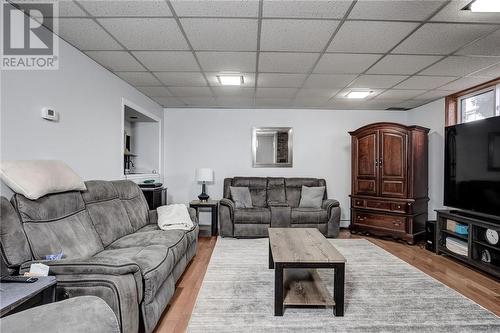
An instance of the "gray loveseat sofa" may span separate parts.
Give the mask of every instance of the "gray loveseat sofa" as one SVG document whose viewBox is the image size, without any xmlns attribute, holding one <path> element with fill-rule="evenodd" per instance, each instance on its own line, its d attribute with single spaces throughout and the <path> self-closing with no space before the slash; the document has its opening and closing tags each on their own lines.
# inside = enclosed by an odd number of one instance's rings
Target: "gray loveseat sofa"
<svg viewBox="0 0 500 333">
<path fill-rule="evenodd" d="M 224 179 L 223 199 L 220 200 L 219 217 L 221 237 L 268 237 L 268 227 L 317 227 L 326 237 L 337 237 L 339 230 L 340 212 L 339 201 L 328 198 L 326 189 L 324 195 L 322 208 L 299 208 L 302 186 L 314 187 L 319 186 L 326 186 L 325 179 L 309 178 L 233 177 Z M 231 197 L 230 186 L 249 188 L 254 208 L 236 208 Z"/>
<path fill-rule="evenodd" d="M 31 262 L 42 262 L 50 266 L 50 274 L 57 276 L 57 300 L 78 296 L 91 295 L 100 297 L 109 305 L 116 315 L 122 332 L 152 332 L 175 291 L 175 284 L 197 251 L 198 227 L 194 211 L 189 211 L 195 226 L 191 231 L 178 230 L 162 231 L 158 229 L 156 211 L 150 211 L 140 188 L 132 181 L 86 181 L 87 190 L 82 192 L 75 191 L 48 195 L 36 200 L 30 200 L 18 194 L 14 195 L 10 203 L 6 198 L 1 198 L 1 253 L 10 270 L 28 271 Z M 46 255 L 63 252 L 63 259 L 55 261 L 44 261 Z"/>
</svg>

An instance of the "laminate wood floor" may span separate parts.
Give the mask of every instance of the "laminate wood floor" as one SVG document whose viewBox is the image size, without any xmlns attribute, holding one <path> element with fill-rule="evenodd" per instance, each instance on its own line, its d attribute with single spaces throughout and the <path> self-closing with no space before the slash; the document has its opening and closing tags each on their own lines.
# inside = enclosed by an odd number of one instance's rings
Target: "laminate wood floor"
<svg viewBox="0 0 500 333">
<path fill-rule="evenodd" d="M 364 238 L 391 253 L 455 290 L 489 310 L 500 317 L 500 282 L 491 277 L 444 256 L 438 256 L 425 249 L 422 244 L 410 246 L 405 243 L 366 236 L 351 235 L 348 230 L 341 230 L 339 238 Z M 199 237 L 198 252 L 178 282 L 176 291 L 167 310 L 163 315 L 155 331 L 157 333 L 181 333 L 185 332 L 211 256 L 217 240 L 217 237 Z"/>
</svg>

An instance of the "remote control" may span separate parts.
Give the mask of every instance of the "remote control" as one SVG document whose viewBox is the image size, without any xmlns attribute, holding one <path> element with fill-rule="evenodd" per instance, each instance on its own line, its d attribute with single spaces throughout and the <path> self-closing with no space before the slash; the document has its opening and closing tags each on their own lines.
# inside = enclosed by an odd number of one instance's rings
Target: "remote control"
<svg viewBox="0 0 500 333">
<path fill-rule="evenodd" d="M 39 279 L 35 277 L 23 276 L 7 276 L 1 278 L 0 282 L 5 283 L 16 283 L 14 282 L 21 283 L 33 283 L 37 281 Z"/>
</svg>

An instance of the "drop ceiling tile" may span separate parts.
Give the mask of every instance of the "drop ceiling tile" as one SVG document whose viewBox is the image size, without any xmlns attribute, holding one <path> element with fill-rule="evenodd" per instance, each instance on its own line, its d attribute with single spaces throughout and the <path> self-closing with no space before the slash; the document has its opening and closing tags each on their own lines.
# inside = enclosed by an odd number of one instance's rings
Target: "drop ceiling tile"
<svg viewBox="0 0 500 333">
<path fill-rule="evenodd" d="M 384 53 L 388 51 L 393 47 L 412 31 L 418 25 L 415 23 L 366 21 L 348 21 L 344 23 L 328 48 L 328 52 L 351 52 Z"/>
<path fill-rule="evenodd" d="M 352 1 L 274 1 L 269 1 L 267 0 L 263 2 L 263 17 L 279 17 L 302 18 L 334 18 L 339 19 L 343 17 L 347 11 Z"/>
<path fill-rule="evenodd" d="M 83 10 L 73 1 L 58 1 L 59 10 L 58 17 L 69 17 L 67 16 L 76 17 L 86 17 L 87 15 L 84 10 Z"/>
<path fill-rule="evenodd" d="M 393 74 L 410 75 L 415 73 L 437 61 L 443 57 L 439 56 L 416 55 L 387 55 L 371 68 L 366 72 L 369 74 Z"/>
<path fill-rule="evenodd" d="M 384 99 L 409 99 L 425 93 L 428 90 L 402 90 L 390 89 L 378 95 L 377 94 L 377 98 Z"/>
<path fill-rule="evenodd" d="M 253 73 L 237 73 L 244 77 L 243 83 L 244 84 L 238 87 L 255 87 L 255 74 Z M 206 72 L 207 79 L 209 80 L 211 86 L 217 87 L 218 86 L 222 86 L 219 82 L 217 76 L 221 74 L 223 74 L 219 72 Z"/>
<path fill-rule="evenodd" d="M 364 0 L 359 0 L 355 5 L 353 9 L 349 15 L 349 19 L 369 19 L 392 20 L 424 20 L 442 5 L 445 1 L 424 1 L 420 0 L 416 1 L 391 1 L 389 5 L 387 0 L 368 1 Z"/>
<path fill-rule="evenodd" d="M 464 76 L 480 70 L 490 66 L 496 63 L 500 62 L 500 57 L 476 57 L 456 56 L 452 56 L 444 59 L 432 66 L 423 71 L 419 74 L 428 75 L 441 75 L 460 76 Z"/>
<path fill-rule="evenodd" d="M 182 100 L 190 107 L 212 107 L 217 105 L 215 98 L 211 97 L 184 97 Z"/>
<path fill-rule="evenodd" d="M 256 51 L 257 39 L 257 19 L 229 19 L 207 18 L 183 18 L 181 22 L 187 36 L 195 50 L 211 50 L 234 51 Z"/>
<path fill-rule="evenodd" d="M 115 72 L 115 74 L 116 74 L 124 80 L 135 86 L 158 86 L 162 84 L 150 73 L 148 72 Z"/>
<path fill-rule="evenodd" d="M 262 52 L 259 57 L 259 71 L 264 72 L 300 73 L 308 73 L 312 68 L 315 62 L 318 58 L 320 54 L 318 53 L 284 53 Z"/>
<path fill-rule="evenodd" d="M 427 54 L 440 54 L 445 55 L 455 51 L 459 48 L 487 33 L 491 32 L 496 27 L 487 25 L 429 23 L 420 28 L 401 44 L 393 50 L 394 53 Z"/>
<path fill-rule="evenodd" d="M 187 51 L 136 51 L 132 52 L 150 71 L 200 71 L 199 67 L 192 53 Z"/>
<path fill-rule="evenodd" d="M 473 13 L 469 11 L 461 10 L 463 8 L 471 2 L 471 0 L 453 0 L 435 16 L 432 19 L 432 21 L 464 22 L 487 22 L 496 23 L 500 22 L 500 13 Z"/>
<path fill-rule="evenodd" d="M 356 79 L 348 88 L 389 88 L 395 85 L 408 77 L 409 76 L 393 75 L 362 75 Z"/>
<path fill-rule="evenodd" d="M 305 83 L 304 87 L 309 88 L 343 88 L 356 77 L 356 75 L 340 74 L 311 74 Z"/>
<path fill-rule="evenodd" d="M 169 97 L 172 95 L 171 94 L 168 90 L 168 89 L 162 86 L 148 86 L 144 87 L 138 86 L 136 88 L 143 93 L 153 98 L 156 97 Z"/>
<path fill-rule="evenodd" d="M 433 89 L 441 86 L 452 81 L 457 79 L 457 77 L 449 76 L 414 76 L 394 87 L 396 89 Z"/>
<path fill-rule="evenodd" d="M 256 61 L 256 52 L 207 52 L 197 52 L 196 54 L 204 71 L 214 71 L 221 72 L 225 71 L 246 72 L 251 72 L 255 71 Z"/>
<path fill-rule="evenodd" d="M 208 85 L 203 75 L 199 72 L 156 72 L 154 73 L 162 83 L 168 86 L 189 87 L 200 87 L 198 86 L 204 87 Z"/>
<path fill-rule="evenodd" d="M 418 107 L 425 104 L 430 101 L 418 100 L 409 100 L 397 104 L 395 107 L 397 107 L 411 109 Z"/>
<path fill-rule="evenodd" d="M 453 92 L 454 91 L 442 90 L 432 90 L 420 95 L 413 98 L 415 100 L 433 100 L 441 98 L 452 94 Z"/>
<path fill-rule="evenodd" d="M 255 94 L 255 90 L 252 86 L 252 88 L 235 86 L 220 86 L 218 87 L 212 87 L 213 90 L 216 97 L 232 97 L 236 98 L 241 97 L 248 98 L 252 97 L 253 98 Z"/>
<path fill-rule="evenodd" d="M 260 47 L 263 51 L 314 51 L 318 52 L 322 51 L 326 44 L 338 25 L 337 21 L 317 20 L 262 20 L 261 42 Z"/>
<path fill-rule="evenodd" d="M 500 77 L 500 64 L 496 64 L 498 65 L 491 66 L 484 69 L 480 71 L 474 73 L 470 76 L 484 77 L 486 77 L 495 78 Z"/>
<path fill-rule="evenodd" d="M 266 73 L 259 73 L 257 85 L 259 87 L 300 87 L 303 83 L 307 76 L 306 74 L 288 74 Z"/>
<path fill-rule="evenodd" d="M 180 31 L 176 22 L 173 18 L 106 18 L 97 20 L 126 47 L 133 50 L 184 50 L 188 49 L 187 43 Z"/>
<path fill-rule="evenodd" d="M 93 16 L 122 16 L 120 17 L 133 16 L 143 17 L 152 16 L 173 16 L 167 4 L 164 0 L 131 1 L 129 0 L 113 1 L 109 0 L 103 1 L 93 1 L 85 0 L 78 2 Z"/>
<path fill-rule="evenodd" d="M 169 89 L 175 96 L 180 97 L 208 97 L 212 96 L 210 89 L 207 87 L 169 87 Z"/>
<path fill-rule="evenodd" d="M 488 81 L 492 79 L 489 78 L 473 77 L 464 77 L 445 85 L 441 87 L 439 87 L 439 90 L 445 90 L 449 91 L 456 92 L 470 88 Z"/>
<path fill-rule="evenodd" d="M 216 100 L 217 105 L 223 107 L 239 107 L 250 108 L 254 106 L 254 98 L 236 97 L 217 97 Z"/>
<path fill-rule="evenodd" d="M 103 66 L 113 71 L 143 71 L 146 69 L 126 51 L 87 51 L 86 54 L 91 58 Z"/>
<path fill-rule="evenodd" d="M 458 51 L 456 54 L 461 55 L 467 55 L 490 56 L 500 56 L 500 30 L 497 31 L 476 42 L 473 43 Z"/>
<path fill-rule="evenodd" d="M 338 89 L 323 89 L 319 88 L 315 89 L 305 88 L 301 88 L 298 92 L 296 96 L 297 99 L 328 99 L 332 97 L 337 94 L 340 90 Z"/>
<path fill-rule="evenodd" d="M 295 94 L 297 92 L 297 88 L 257 88 L 256 95 L 257 98 L 292 98 Z"/>
<path fill-rule="evenodd" d="M 293 106 L 297 108 L 314 108 L 319 107 L 327 103 L 328 102 L 328 98 L 323 98 L 315 97 L 317 98 L 307 97 L 298 97 L 293 100 Z"/>
<path fill-rule="evenodd" d="M 177 15 L 180 17 L 185 16 L 192 16 L 201 17 L 205 16 L 216 17 L 258 17 L 259 2 L 254 0 L 247 1 L 233 0 L 213 0 L 209 1 L 205 0 L 190 1 L 182 0 L 173 0 L 171 2 Z"/>
<path fill-rule="evenodd" d="M 344 74 L 361 73 L 383 56 L 379 54 L 361 54 L 343 53 L 333 54 L 325 53 L 321 58 L 314 70 L 314 73 L 326 74 L 335 73 Z"/>
<path fill-rule="evenodd" d="M 385 110 L 392 107 L 395 107 L 397 104 L 402 102 L 402 100 L 397 100 L 377 99 L 373 99 L 361 103 L 361 105 L 364 109 L 373 110 Z"/>
<path fill-rule="evenodd" d="M 350 110 L 363 109 L 366 107 L 362 107 L 362 103 L 359 102 L 359 100 L 355 100 L 343 98 L 334 98 L 327 101 L 327 102 L 324 106 L 334 110 Z"/>
<path fill-rule="evenodd" d="M 81 50 L 118 50 L 123 49 L 109 34 L 91 19 L 87 18 L 59 18 L 59 35 L 64 39 Z"/>
<path fill-rule="evenodd" d="M 292 104 L 292 99 L 286 98 L 256 98 L 255 101 L 255 106 L 263 108 L 267 107 L 272 108 L 287 108 L 291 106 Z"/>
<path fill-rule="evenodd" d="M 152 99 L 154 100 L 162 106 L 165 107 L 184 107 L 185 105 L 180 99 L 172 97 L 156 97 Z"/>
</svg>

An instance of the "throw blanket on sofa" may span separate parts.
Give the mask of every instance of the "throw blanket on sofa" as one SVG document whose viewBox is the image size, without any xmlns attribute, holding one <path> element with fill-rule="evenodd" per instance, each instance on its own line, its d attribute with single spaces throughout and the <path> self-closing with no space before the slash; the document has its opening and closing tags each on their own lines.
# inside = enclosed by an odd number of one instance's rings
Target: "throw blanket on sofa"
<svg viewBox="0 0 500 333">
<path fill-rule="evenodd" d="M 158 218 L 158 224 L 160 229 L 165 230 L 179 229 L 186 230 L 191 230 L 194 226 L 189 214 L 188 210 L 186 206 L 182 204 L 173 204 L 171 205 L 161 206 L 157 208 Z"/>
</svg>

